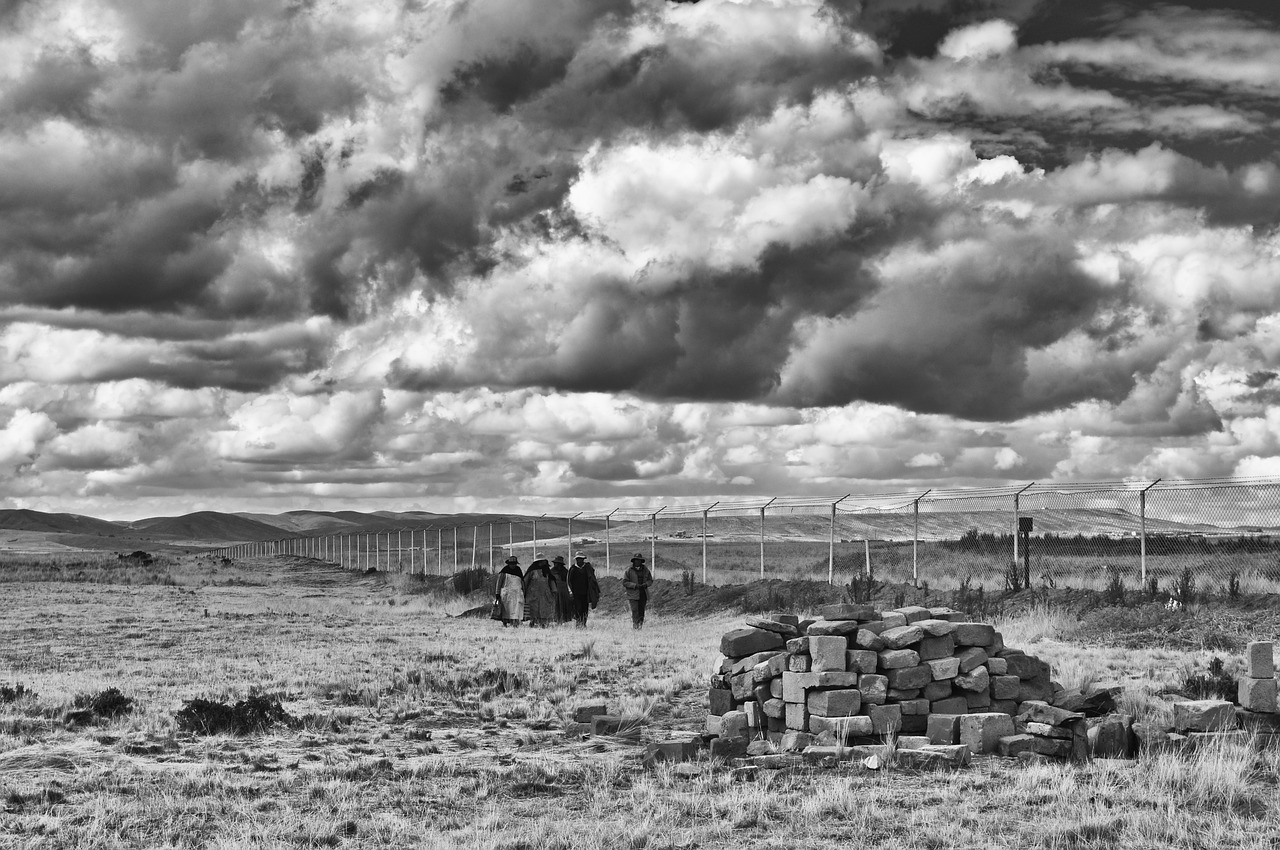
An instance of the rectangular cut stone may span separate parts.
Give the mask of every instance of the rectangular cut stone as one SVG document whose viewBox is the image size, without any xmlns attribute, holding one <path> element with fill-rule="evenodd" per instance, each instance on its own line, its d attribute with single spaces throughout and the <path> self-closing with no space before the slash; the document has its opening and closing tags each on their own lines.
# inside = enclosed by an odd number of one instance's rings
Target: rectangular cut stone
<svg viewBox="0 0 1280 850">
<path fill-rule="evenodd" d="M 769 689 L 770 697 L 781 699 L 783 698 L 783 684 L 781 676 L 773 679 L 769 683 Z"/>
<path fill-rule="evenodd" d="M 805 693 L 806 689 L 816 686 L 816 673 L 799 673 L 787 672 L 782 675 L 783 689 L 783 700 L 789 703 L 805 703 Z"/>
<path fill-rule="evenodd" d="M 986 664 L 988 668 L 989 672 L 992 676 L 1002 676 L 1008 674 L 1007 663 L 1004 658 L 996 657 L 988 657 Z"/>
<path fill-rule="evenodd" d="M 1000 700 L 992 699 L 991 703 L 990 710 L 1008 714 L 1012 716 L 1017 714 L 1017 709 L 1018 703 L 1014 700 Z"/>
<path fill-rule="evenodd" d="M 1246 673 L 1247 677 L 1255 679 L 1265 679 L 1274 678 L 1275 674 L 1273 641 L 1254 641 L 1247 644 L 1246 651 L 1247 664 Z"/>
<path fill-rule="evenodd" d="M 896 611 L 884 611 L 880 619 L 884 622 L 886 630 L 892 628 L 905 627 L 907 624 L 906 616 Z"/>
<path fill-rule="evenodd" d="M 966 744 L 974 754 L 995 752 L 1001 738 L 1015 735 L 1013 719 L 1004 713 L 988 713 L 966 714 L 960 718 L 959 743 Z"/>
<path fill-rule="evenodd" d="M 981 712 L 987 712 L 991 706 L 990 690 L 984 690 L 975 692 L 963 692 L 966 703 L 968 713 Z"/>
<path fill-rule="evenodd" d="M 807 704 L 810 715 L 826 717 L 856 715 L 860 709 L 862 701 L 860 692 L 856 689 L 837 689 L 835 690 L 815 690 L 809 692 Z"/>
<path fill-rule="evenodd" d="M 906 700 L 913 700 L 920 696 L 922 690 L 918 689 L 903 689 L 891 687 L 888 692 L 886 702 L 891 703 L 900 703 Z"/>
<path fill-rule="evenodd" d="M 1052 726 L 1062 726 L 1072 721 L 1082 719 L 1084 715 L 1040 702 L 1028 702 L 1020 706 L 1018 719 L 1023 722 L 1037 722 Z"/>
<path fill-rule="evenodd" d="M 953 679 L 953 685 L 956 689 L 971 692 L 980 692 L 988 689 L 990 685 L 990 678 L 986 667 L 979 666 L 968 672 L 962 672 Z"/>
<path fill-rule="evenodd" d="M 1008 675 L 1017 675 L 1021 680 L 1029 680 L 1041 677 L 1048 677 L 1050 673 L 1048 664 L 1035 657 L 1019 654 L 1007 654 L 1003 657 L 1006 662 Z"/>
<path fill-rule="evenodd" d="M 931 713 L 961 715 L 968 713 L 969 708 L 967 700 L 962 696 L 954 696 L 947 698 L 931 702 Z"/>
<path fill-rule="evenodd" d="M 899 613 L 903 614 L 908 624 L 916 623 L 931 618 L 931 614 L 929 608 L 918 606 L 904 606 L 894 610 Z"/>
<path fill-rule="evenodd" d="M 1174 729 L 1179 732 L 1211 732 L 1237 728 L 1234 704 L 1221 700 L 1200 700 L 1174 703 Z"/>
<path fill-rule="evenodd" d="M 854 638 L 854 646 L 858 648 L 877 652 L 884 649 L 886 645 L 884 641 L 879 634 L 864 628 L 858 631 Z"/>
<path fill-rule="evenodd" d="M 902 715 L 900 705 L 887 705 L 871 705 L 866 707 L 866 713 L 872 721 L 873 733 L 881 735 L 897 734 L 902 725 Z"/>
<path fill-rule="evenodd" d="M 876 672 L 879 660 L 877 653 L 869 650 L 852 649 L 847 651 L 846 658 L 847 669 L 851 672 L 862 674 Z"/>
<path fill-rule="evenodd" d="M 884 670 L 891 670 L 918 666 L 921 662 L 917 651 L 906 649 L 885 649 L 878 654 L 879 660 L 879 667 Z"/>
<path fill-rule="evenodd" d="M 955 624 L 947 620 L 930 618 L 918 621 L 914 624 L 920 626 L 927 636 L 938 637 L 951 634 L 955 628 Z"/>
<path fill-rule="evenodd" d="M 949 634 L 937 637 L 926 637 L 921 640 L 916 650 L 922 660 L 949 659 L 955 651 L 954 639 Z"/>
<path fill-rule="evenodd" d="M 904 716 L 909 716 L 928 715 L 930 712 L 930 701 L 927 699 L 910 699 L 899 702 Z"/>
<path fill-rule="evenodd" d="M 704 729 L 707 735 L 720 736 L 722 729 L 722 717 L 715 715 L 708 715 L 705 720 Z"/>
<path fill-rule="evenodd" d="M 918 626 L 910 625 L 903 626 L 886 629 L 880 636 L 884 641 L 887 649 L 903 649 L 921 641 L 924 636 L 923 630 Z"/>
<path fill-rule="evenodd" d="M 991 644 L 994 639 L 995 631 L 994 626 L 984 623 L 970 622 L 968 623 L 957 623 L 955 629 L 952 634 L 958 646 L 985 646 Z"/>
<path fill-rule="evenodd" d="M 995 630 L 992 641 L 985 646 L 989 656 L 993 656 L 1004 651 L 1005 647 L 1002 634 Z"/>
<path fill-rule="evenodd" d="M 1068 739 L 1073 738 L 1072 729 L 1031 721 L 1027 722 L 1015 722 L 1015 727 L 1019 732 L 1023 732 L 1041 737 Z"/>
<path fill-rule="evenodd" d="M 970 647 L 958 652 L 957 657 L 959 664 L 959 672 L 966 673 L 978 667 L 986 664 L 988 657 L 984 649 L 977 647 Z"/>
<path fill-rule="evenodd" d="M 796 655 L 803 654 L 807 655 L 809 652 L 809 641 L 807 636 L 803 636 L 789 639 L 786 644 L 786 650 L 789 654 Z"/>
<path fill-rule="evenodd" d="M 741 673 L 755 668 L 763 662 L 767 662 L 772 658 L 779 655 L 786 655 L 780 650 L 772 650 L 762 652 L 754 653 L 738 660 L 734 663 L 729 672 L 733 674 Z"/>
<path fill-rule="evenodd" d="M 952 657 L 929 660 L 924 662 L 929 666 L 933 680 L 947 680 L 952 679 L 960 673 L 960 659 Z"/>
<path fill-rule="evenodd" d="M 771 670 L 771 662 L 767 661 L 756 665 L 751 672 L 754 689 L 758 689 L 761 687 L 767 687 L 769 682 L 774 676 Z M 782 659 L 788 656 L 781 655 Z"/>
<path fill-rule="evenodd" d="M 1277 712 L 1277 681 L 1273 678 L 1255 678 L 1243 677 L 1238 680 L 1238 701 L 1241 707 L 1249 711 L 1273 713 Z"/>
<path fill-rule="evenodd" d="M 1001 756 L 1016 757 L 1021 753 L 1026 752 L 1035 753 L 1035 736 L 1024 733 L 1003 736 L 998 740 L 996 752 Z"/>
<path fill-rule="evenodd" d="M 740 658 L 759 652 L 784 649 L 785 643 L 783 636 L 771 631 L 749 627 L 742 627 L 730 631 L 724 634 L 721 639 L 720 651 L 723 655 Z"/>
<path fill-rule="evenodd" d="M 927 736 L 905 735 L 900 735 L 895 741 L 896 748 L 900 750 L 909 749 L 919 749 L 928 746 L 932 743 Z"/>
<path fill-rule="evenodd" d="M 968 764 L 970 756 L 967 746 L 952 749 L 928 748 L 897 751 L 895 758 L 896 766 L 901 769 L 928 770 L 945 770 L 962 768 Z"/>
<path fill-rule="evenodd" d="M 708 691 L 709 713 L 717 716 L 725 714 L 726 712 L 734 710 L 736 704 L 731 691 L 720 689 L 711 689 Z"/>
<path fill-rule="evenodd" d="M 888 680 L 886 676 L 875 674 L 866 674 L 859 677 L 858 688 L 862 695 L 863 704 L 882 704 L 886 702 L 888 689 Z"/>
<path fill-rule="evenodd" d="M 899 730 L 899 735 L 924 735 L 927 730 L 927 714 L 917 715 L 911 715 L 903 714 L 901 720 L 902 725 Z"/>
<path fill-rule="evenodd" d="M 780 699 L 771 698 L 763 702 L 762 707 L 765 716 L 771 718 L 785 718 L 786 707 L 787 703 Z"/>
<path fill-rule="evenodd" d="M 795 637 L 798 631 L 796 623 L 783 622 L 771 617 L 748 617 L 747 626 L 777 633 L 786 638 Z"/>
<path fill-rule="evenodd" d="M 857 620 L 839 621 L 832 621 L 822 620 L 815 622 L 808 626 L 807 631 L 808 636 L 840 636 L 851 637 L 855 636 L 860 627 Z"/>
<path fill-rule="evenodd" d="M 748 732 L 748 718 L 744 711 L 729 712 L 722 716 L 722 723 L 721 736 L 731 738 L 745 736 Z"/>
<path fill-rule="evenodd" d="M 837 742 L 847 742 L 853 739 L 872 735 L 874 731 L 872 717 L 865 715 L 833 716 L 815 716 L 810 716 L 810 732 L 816 735 L 826 732 L 831 733 Z"/>
<path fill-rule="evenodd" d="M 866 630 L 878 635 L 882 634 L 889 626 L 883 620 L 879 619 L 877 614 L 877 619 L 869 621 L 860 622 L 859 626 L 859 630 Z"/>
<path fill-rule="evenodd" d="M 752 673 L 748 672 L 736 674 L 730 677 L 731 691 L 735 700 L 742 702 L 752 698 L 754 685 L 754 678 Z"/>
<path fill-rule="evenodd" d="M 809 714 L 806 705 L 802 703 L 785 703 L 785 721 L 788 729 L 800 731 L 808 731 Z"/>
<path fill-rule="evenodd" d="M 920 696 L 925 699 L 931 702 L 944 699 L 952 695 L 953 691 L 952 687 L 951 680 L 943 679 L 945 680 L 932 681 L 923 688 Z"/>
<path fill-rule="evenodd" d="M 819 606 L 818 612 L 825 620 L 869 620 L 877 618 L 874 606 L 868 603 L 836 603 Z"/>
<path fill-rule="evenodd" d="M 933 608 L 931 611 L 931 616 L 936 619 L 940 619 L 955 623 L 966 622 L 972 621 L 973 618 L 967 613 L 941 608 Z"/>
<path fill-rule="evenodd" d="M 847 639 L 842 636 L 811 635 L 809 648 L 812 661 L 811 669 L 813 672 L 846 671 L 846 665 Z"/>
<path fill-rule="evenodd" d="M 806 673 L 810 672 L 812 662 L 810 656 L 806 655 L 790 655 L 788 658 L 787 672 L 798 673 Z"/>
<path fill-rule="evenodd" d="M 993 699 L 1002 700 L 1013 700 L 1017 698 L 1021 680 L 1014 676 L 1002 676 L 992 675 L 989 680 Z"/>
<path fill-rule="evenodd" d="M 912 667 L 907 667 L 887 670 L 886 676 L 890 687 L 900 689 L 921 689 L 932 681 L 932 673 L 930 668 L 923 663 Z"/>
<path fill-rule="evenodd" d="M 779 676 L 788 669 L 789 656 L 783 653 L 779 653 L 767 662 L 768 672 L 767 678 L 771 679 Z"/>
<path fill-rule="evenodd" d="M 927 728 L 927 735 L 932 743 L 936 745 L 944 745 L 955 744 L 959 742 L 959 727 L 961 715 L 943 714 L 929 714 Z"/>
</svg>

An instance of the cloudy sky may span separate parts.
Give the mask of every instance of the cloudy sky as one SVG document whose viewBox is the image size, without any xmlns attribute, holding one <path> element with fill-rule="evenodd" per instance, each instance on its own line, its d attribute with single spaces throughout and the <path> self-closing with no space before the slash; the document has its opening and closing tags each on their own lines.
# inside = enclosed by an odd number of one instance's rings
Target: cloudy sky
<svg viewBox="0 0 1280 850">
<path fill-rule="evenodd" d="M 1255 3 L 1185 4 L 1048 0 L 539 0 L 0 0 L 0 505 L 126 518 L 200 510 L 378 509 L 572 511 L 724 495 L 821 495 L 1030 481 L 1280 475 L 1280 42 L 1280 12 Z"/>
</svg>

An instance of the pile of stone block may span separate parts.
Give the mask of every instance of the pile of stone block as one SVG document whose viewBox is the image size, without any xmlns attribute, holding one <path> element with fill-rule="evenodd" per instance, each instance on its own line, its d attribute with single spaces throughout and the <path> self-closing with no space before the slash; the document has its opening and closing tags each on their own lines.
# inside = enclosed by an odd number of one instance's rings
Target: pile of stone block
<svg viewBox="0 0 1280 850">
<path fill-rule="evenodd" d="M 995 753 L 1000 738 L 1018 734 L 1012 723 L 1028 704 L 1047 704 L 1056 695 L 1047 663 L 1004 645 L 1002 637 L 992 626 L 950 609 L 909 606 L 881 612 L 869 604 L 840 604 L 823 607 L 819 621 L 804 621 L 787 614 L 753 618 L 722 636 L 720 661 L 711 681 L 707 730 L 713 754 L 734 758 L 743 755 L 750 739 L 765 740 L 785 750 L 872 745 L 888 738 L 915 744 L 897 750 L 966 746 L 971 753 Z M 943 739 L 929 734 L 932 717 L 954 719 L 956 733 Z M 947 755 L 907 756 L 936 761 Z"/>
<path fill-rule="evenodd" d="M 1277 714 L 1277 684 L 1275 676 L 1274 651 L 1273 641 L 1254 641 L 1247 644 L 1245 675 L 1237 680 L 1238 690 L 1238 703 L 1243 711 L 1270 714 Z"/>
</svg>

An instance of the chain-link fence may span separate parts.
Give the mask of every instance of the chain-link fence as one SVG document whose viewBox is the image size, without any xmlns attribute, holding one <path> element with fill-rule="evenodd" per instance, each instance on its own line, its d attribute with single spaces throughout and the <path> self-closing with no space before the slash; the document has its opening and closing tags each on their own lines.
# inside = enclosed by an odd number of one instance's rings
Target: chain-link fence
<svg viewBox="0 0 1280 850">
<path fill-rule="evenodd" d="M 1280 589 L 1280 478 L 1029 484 L 989 489 L 958 489 L 820 498 L 784 497 L 638 508 L 623 507 L 556 517 L 492 517 L 454 524 L 425 524 L 246 543 L 222 549 L 229 556 L 294 554 L 358 569 L 445 575 L 473 569 L 493 571 L 512 553 L 526 566 L 539 551 L 549 556 L 585 554 L 603 575 L 620 575 L 634 554 L 643 554 L 659 577 L 716 584 L 737 583 L 759 578 L 810 579 L 842 584 L 869 580 L 945 589 L 1055 587 L 1202 593 L 1269 592 Z"/>
</svg>

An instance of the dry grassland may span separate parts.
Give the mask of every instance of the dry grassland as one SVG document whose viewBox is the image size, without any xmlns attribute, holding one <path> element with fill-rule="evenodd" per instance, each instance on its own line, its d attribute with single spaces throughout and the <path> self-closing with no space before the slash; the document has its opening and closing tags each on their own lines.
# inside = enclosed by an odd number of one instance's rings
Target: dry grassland
<svg viewBox="0 0 1280 850">
<path fill-rule="evenodd" d="M 295 559 L 249 561 L 211 574 L 208 562 L 181 561 L 165 567 L 174 584 L 0 582 L 0 684 L 21 682 L 39 695 L 0 706 L 0 848 L 205 848 L 408 847 L 555 848 L 877 847 L 930 848 L 1275 847 L 1280 840 L 1280 755 L 1238 745 L 1078 767 L 981 759 L 964 772 L 935 774 L 865 769 L 762 771 L 751 777 L 705 762 L 688 772 L 640 769 L 641 743 L 701 727 L 706 674 L 714 663 L 719 635 L 741 616 L 682 619 L 655 612 L 641 633 L 617 615 L 595 617 L 588 629 L 506 629 L 490 621 L 450 617 L 476 601 L 416 594 L 403 580 L 346 573 Z M 1133 686 L 1131 709 L 1161 711 L 1158 693 L 1212 653 L 1160 648 L 1122 649 L 1085 640 L 1078 620 L 1045 608 L 1002 625 L 1007 641 L 1050 659 L 1064 682 L 1125 679 Z M 239 700 L 252 692 L 276 696 L 299 722 L 258 735 L 201 737 L 179 732 L 173 715 L 191 698 Z M 66 729 L 63 708 L 75 698 L 114 686 L 136 700 L 135 712 L 99 724 Z M 622 710 L 629 724 L 619 738 L 567 737 L 564 723 L 576 705 L 601 701 Z"/>
</svg>

